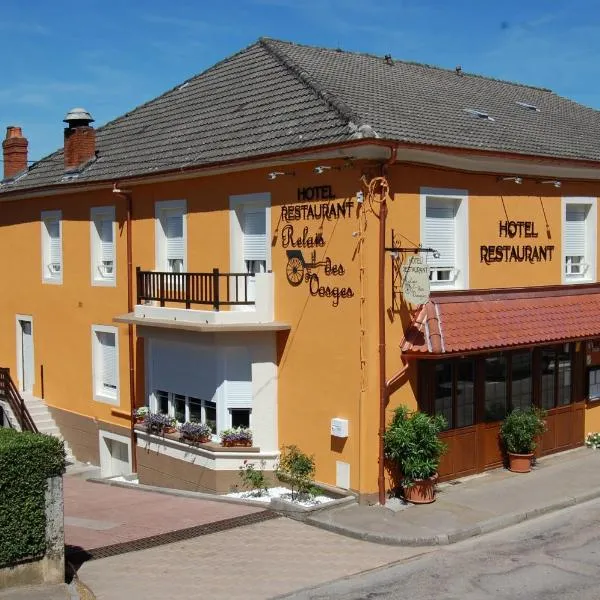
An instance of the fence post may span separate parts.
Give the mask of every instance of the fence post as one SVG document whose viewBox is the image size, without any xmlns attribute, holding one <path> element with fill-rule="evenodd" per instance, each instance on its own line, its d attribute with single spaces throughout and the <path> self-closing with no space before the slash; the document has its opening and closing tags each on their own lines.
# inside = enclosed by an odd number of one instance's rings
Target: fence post
<svg viewBox="0 0 600 600">
<path fill-rule="evenodd" d="M 220 305 L 219 296 L 219 268 L 213 268 L 213 308 L 217 311 L 219 311 L 219 303 Z"/>
</svg>

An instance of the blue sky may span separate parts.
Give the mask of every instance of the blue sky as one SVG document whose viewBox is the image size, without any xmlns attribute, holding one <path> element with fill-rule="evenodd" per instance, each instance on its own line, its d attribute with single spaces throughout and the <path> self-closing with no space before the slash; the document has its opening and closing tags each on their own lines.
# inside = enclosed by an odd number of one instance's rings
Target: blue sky
<svg viewBox="0 0 600 600">
<path fill-rule="evenodd" d="M 500 3 L 482 0 L 232 0 L 228 2 L 209 0 L 28 0 L 3 0 L 0 4 L 0 50 L 2 57 L 2 85 L 0 89 L 0 127 L 21 125 L 30 142 L 29 159 L 38 159 L 62 145 L 62 117 L 73 106 L 83 106 L 93 114 L 97 126 L 117 117 L 264 36 L 311 44 L 372 53 L 453 68 L 460 63 L 463 70 L 548 88 L 600 110 L 600 4 L 595 0 L 504 0 Z"/>
</svg>

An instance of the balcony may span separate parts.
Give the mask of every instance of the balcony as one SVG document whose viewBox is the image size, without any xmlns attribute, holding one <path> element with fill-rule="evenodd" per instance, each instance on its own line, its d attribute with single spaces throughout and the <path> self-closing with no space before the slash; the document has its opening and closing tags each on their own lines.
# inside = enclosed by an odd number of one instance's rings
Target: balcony
<svg viewBox="0 0 600 600">
<path fill-rule="evenodd" d="M 274 277 L 272 273 L 237 273 L 221 272 L 217 269 L 208 272 L 182 273 L 144 271 L 137 267 L 136 272 L 136 288 L 137 303 L 132 314 L 116 317 L 114 321 L 146 326 L 154 326 L 207 331 L 245 331 L 270 329 L 274 330 L 289 329 L 289 325 L 274 322 Z"/>
</svg>

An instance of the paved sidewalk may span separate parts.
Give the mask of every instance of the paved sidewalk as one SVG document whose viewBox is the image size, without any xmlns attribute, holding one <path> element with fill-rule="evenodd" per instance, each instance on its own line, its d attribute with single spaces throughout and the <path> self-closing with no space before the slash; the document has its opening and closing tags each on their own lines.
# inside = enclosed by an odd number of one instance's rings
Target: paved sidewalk
<svg viewBox="0 0 600 600">
<path fill-rule="evenodd" d="M 56 585 L 50 585 L 28 586 L 17 588 L 6 589 L 0 591 L 0 600 L 71 600 L 72 597 L 67 584 L 58 584 Z"/>
<path fill-rule="evenodd" d="M 64 481 L 65 513 L 65 541 L 67 545 L 89 550 L 132 541 L 236 518 L 265 512 L 263 508 L 175 496 L 158 493 L 94 483 L 74 476 L 65 476 Z"/>
<path fill-rule="evenodd" d="M 90 561 L 83 564 L 78 572 L 79 580 L 90 588 L 98 600 L 161 600 L 173 598 L 204 598 L 238 600 L 256 600 L 274 597 L 382 566 L 435 550 L 431 548 L 426 549 L 390 547 L 361 541 L 338 535 L 286 518 L 281 518 L 145 550 Z"/>
<path fill-rule="evenodd" d="M 541 459 L 530 474 L 516 474 L 502 468 L 458 482 L 439 485 L 436 503 L 421 506 L 407 505 L 397 500 L 390 501 L 389 507 L 356 505 L 317 513 L 307 522 L 335 532 L 374 542 L 393 545 L 426 546 L 452 543 L 471 537 L 510 526 L 525 520 L 600 496 L 600 451 L 583 448 Z"/>
</svg>

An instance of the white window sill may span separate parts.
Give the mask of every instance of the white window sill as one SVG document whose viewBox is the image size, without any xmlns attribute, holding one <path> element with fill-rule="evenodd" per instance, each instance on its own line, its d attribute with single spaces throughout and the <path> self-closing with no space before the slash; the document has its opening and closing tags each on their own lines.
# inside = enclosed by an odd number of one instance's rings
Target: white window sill
<svg viewBox="0 0 600 600">
<path fill-rule="evenodd" d="M 119 400 L 118 395 L 115 391 L 115 394 L 109 394 L 105 392 L 98 393 L 97 390 L 94 394 L 94 400 L 100 402 L 109 404 L 119 406 Z"/>
<path fill-rule="evenodd" d="M 46 284 L 58 285 L 62 285 L 63 282 L 62 277 L 42 277 L 42 282 Z"/>
<path fill-rule="evenodd" d="M 92 280 L 92 285 L 94 286 L 105 287 L 116 287 L 116 280 L 113 276 L 113 278 L 96 278 Z"/>
<path fill-rule="evenodd" d="M 566 277 L 566 275 L 563 279 L 563 284 L 567 285 L 593 283 L 594 281 L 592 278 L 588 277 Z"/>
</svg>

